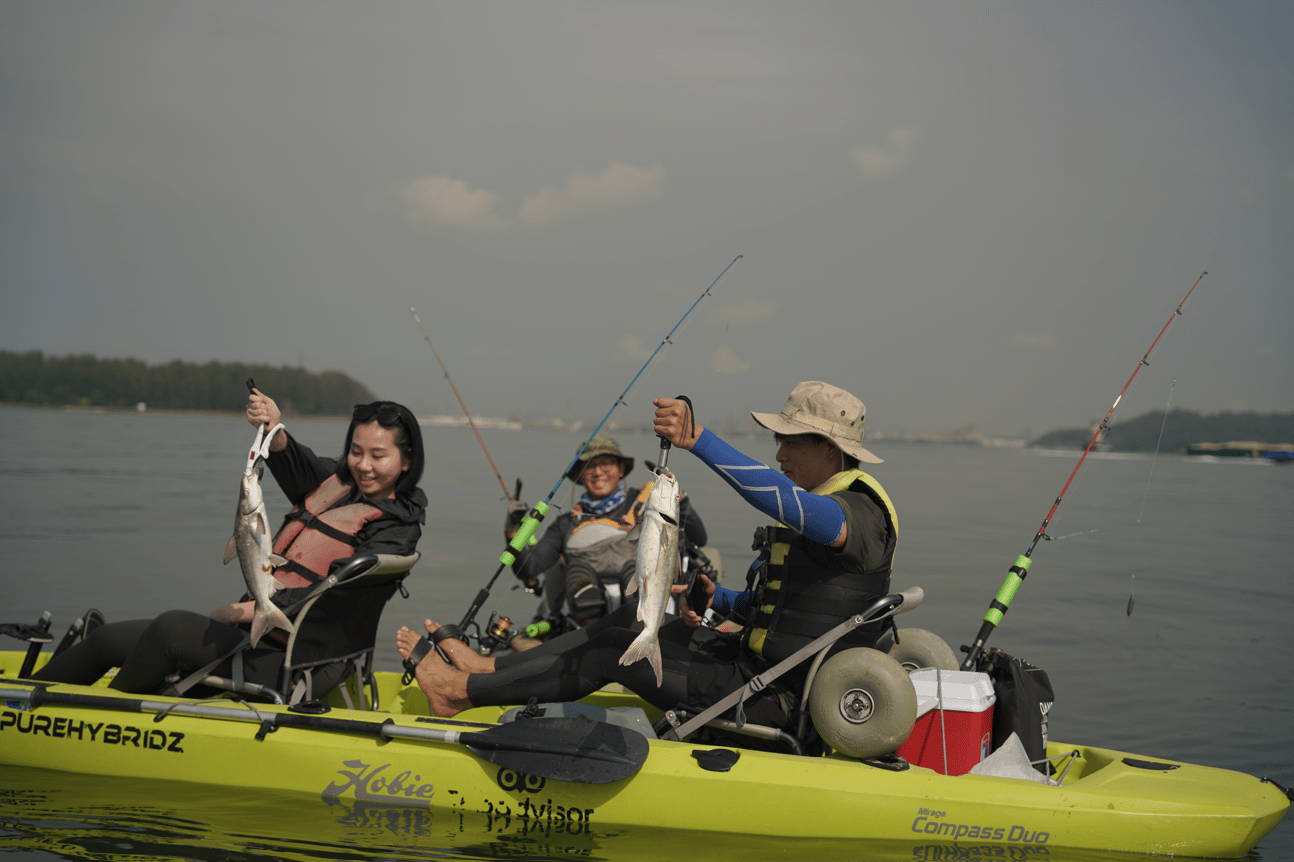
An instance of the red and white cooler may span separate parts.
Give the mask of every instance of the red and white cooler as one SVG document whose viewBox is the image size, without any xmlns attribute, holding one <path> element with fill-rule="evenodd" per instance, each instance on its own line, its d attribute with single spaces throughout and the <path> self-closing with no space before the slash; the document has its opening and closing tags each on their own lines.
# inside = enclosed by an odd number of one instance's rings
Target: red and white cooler
<svg viewBox="0 0 1294 862">
<path fill-rule="evenodd" d="M 967 671 L 941 671 L 934 669 L 920 669 L 909 674 L 918 696 L 917 719 L 912 732 L 896 753 L 914 765 L 930 768 L 942 774 L 962 775 L 987 757 L 991 750 L 993 707 L 996 698 L 991 680 L 987 674 Z"/>
</svg>

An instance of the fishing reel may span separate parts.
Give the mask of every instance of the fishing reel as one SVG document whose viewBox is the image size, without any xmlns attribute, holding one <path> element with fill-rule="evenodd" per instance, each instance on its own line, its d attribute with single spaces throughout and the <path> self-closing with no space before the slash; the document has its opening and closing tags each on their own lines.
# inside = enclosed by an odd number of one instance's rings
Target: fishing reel
<svg viewBox="0 0 1294 862">
<path fill-rule="evenodd" d="M 512 622 L 509 617 L 500 615 L 495 611 L 491 616 L 485 627 L 484 631 L 478 634 L 478 642 L 479 652 L 485 655 L 490 654 L 497 650 L 509 648 L 515 636 L 511 628 Z"/>
</svg>

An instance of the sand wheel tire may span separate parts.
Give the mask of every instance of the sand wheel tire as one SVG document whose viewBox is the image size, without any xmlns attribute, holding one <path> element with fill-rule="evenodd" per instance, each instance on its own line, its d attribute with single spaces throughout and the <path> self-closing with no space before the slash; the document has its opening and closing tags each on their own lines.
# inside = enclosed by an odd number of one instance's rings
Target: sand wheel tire
<svg viewBox="0 0 1294 862">
<path fill-rule="evenodd" d="M 953 650 L 943 639 L 931 632 L 917 628 L 902 628 L 899 632 L 899 641 L 896 645 L 893 630 L 887 631 L 877 643 L 876 648 L 898 661 L 908 673 L 921 668 L 935 668 L 947 671 L 955 671 L 960 669 L 960 664 Z"/>
<path fill-rule="evenodd" d="M 855 648 L 840 652 L 823 662 L 814 680 L 810 694 L 810 713 L 817 732 L 832 748 L 851 757 L 866 758 L 892 752 L 905 741 L 915 724 L 917 705 L 916 693 L 907 673 L 897 661 L 880 651 L 866 648 Z"/>
</svg>

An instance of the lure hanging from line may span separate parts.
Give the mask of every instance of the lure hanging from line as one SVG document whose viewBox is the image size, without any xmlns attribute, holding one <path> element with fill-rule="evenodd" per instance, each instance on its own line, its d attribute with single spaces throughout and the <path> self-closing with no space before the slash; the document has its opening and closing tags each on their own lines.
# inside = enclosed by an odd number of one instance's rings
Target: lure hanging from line
<svg viewBox="0 0 1294 862">
<path fill-rule="evenodd" d="M 992 601 L 973 644 L 966 648 L 967 656 L 962 665 L 962 670 L 974 670 L 988 638 L 1001 621 L 1028 572 L 1032 562 L 1031 556 L 1038 543 L 1045 535 L 1046 528 L 1090 450 L 1102 433 L 1107 429 L 1110 418 L 1141 368 L 1149 365 L 1148 358 L 1165 332 L 1177 316 L 1182 316 L 1182 308 L 1207 272 L 1203 272 L 1176 308 L 1139 362 L 1090 440 L 1025 553 L 1017 558 L 996 596 Z M 1133 601 L 1130 597 L 1127 613 L 1131 614 Z"/>
<path fill-rule="evenodd" d="M 600 430 L 617 407 L 624 403 L 625 397 L 647 368 L 665 346 L 672 343 L 670 339 L 702 300 L 707 296 L 722 277 L 743 255 L 737 255 L 692 304 L 648 358 L 585 441 L 573 459 L 562 472 L 557 482 L 544 500 L 538 502 L 525 518 L 499 558 L 500 564 L 484 588 L 480 590 L 460 623 L 459 629 L 465 629 L 473 623 L 475 617 L 489 596 L 490 590 L 504 569 L 513 564 L 524 550 L 537 542 L 535 534 L 540 523 L 550 510 L 550 504 L 569 472 L 577 463 L 588 443 Z M 527 584 L 527 589 L 536 593 L 539 584 Z"/>
</svg>

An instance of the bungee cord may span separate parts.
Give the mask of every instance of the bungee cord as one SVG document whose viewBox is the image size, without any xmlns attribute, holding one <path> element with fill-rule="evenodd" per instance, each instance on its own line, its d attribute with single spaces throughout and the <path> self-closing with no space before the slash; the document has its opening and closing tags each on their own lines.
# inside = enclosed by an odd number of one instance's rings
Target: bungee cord
<svg viewBox="0 0 1294 862">
<path fill-rule="evenodd" d="M 474 623 L 475 617 L 488 598 L 492 587 L 504 569 L 512 565 L 523 551 L 537 543 L 536 533 L 538 526 L 551 509 L 551 502 L 570 472 L 575 466 L 589 443 L 598 433 L 617 407 L 625 404 L 625 397 L 665 346 L 672 343 L 671 339 L 704 298 L 710 295 L 713 288 L 732 266 L 743 257 L 739 253 L 691 305 L 647 359 L 581 446 L 572 460 L 562 472 L 557 481 L 543 501 L 537 503 L 523 519 L 516 532 L 499 558 L 499 565 L 486 585 L 478 593 L 459 625 L 459 629 L 465 629 Z M 537 593 L 541 586 L 536 582 L 527 582 L 526 590 Z"/>
<path fill-rule="evenodd" d="M 1001 621 L 1016 593 L 1022 584 L 1032 563 L 1031 556 L 1039 541 L 1045 537 L 1047 526 L 1096 441 L 1107 430 L 1110 419 L 1142 367 L 1149 365 L 1148 358 L 1168 328 L 1177 317 L 1182 316 L 1182 308 L 1207 272 L 1206 270 L 1195 282 L 1173 312 L 1141 359 L 1091 438 L 1025 553 L 1017 558 L 996 596 L 992 601 L 974 642 L 970 647 L 964 647 L 968 655 L 962 665 L 962 670 L 974 670 L 988 638 Z M 1131 599 L 1128 608 L 1128 615 L 1132 609 Z"/>
</svg>

